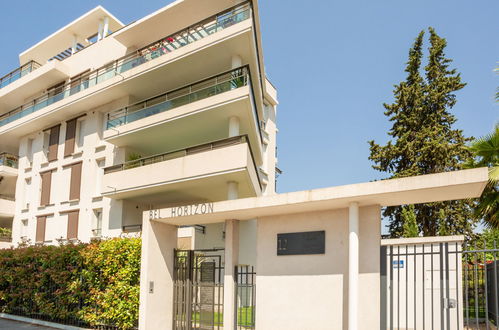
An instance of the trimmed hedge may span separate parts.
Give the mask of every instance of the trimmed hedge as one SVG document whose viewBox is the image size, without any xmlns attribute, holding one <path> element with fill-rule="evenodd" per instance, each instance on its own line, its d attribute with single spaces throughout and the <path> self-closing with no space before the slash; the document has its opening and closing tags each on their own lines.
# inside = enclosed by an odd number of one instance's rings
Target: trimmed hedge
<svg viewBox="0 0 499 330">
<path fill-rule="evenodd" d="M 0 308 L 2 312 L 21 315 L 74 325 L 98 327 L 116 327 L 122 329 L 135 328 L 138 322 L 139 290 L 141 238 L 117 238 L 85 244 L 70 244 L 58 246 L 32 246 L 13 249 L 0 250 Z"/>
</svg>

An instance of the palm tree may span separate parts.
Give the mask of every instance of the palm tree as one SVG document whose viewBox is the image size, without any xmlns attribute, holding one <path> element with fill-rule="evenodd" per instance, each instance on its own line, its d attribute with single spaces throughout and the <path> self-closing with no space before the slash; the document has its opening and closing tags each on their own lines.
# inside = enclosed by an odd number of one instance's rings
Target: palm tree
<svg viewBox="0 0 499 330">
<path fill-rule="evenodd" d="M 497 123 L 493 132 L 472 142 L 469 148 L 473 153 L 475 157 L 468 162 L 467 167 L 489 167 L 489 181 L 482 195 L 478 200 L 475 206 L 474 214 L 478 219 L 482 219 L 485 225 L 490 228 L 495 228 L 499 229 L 499 123 Z"/>
</svg>

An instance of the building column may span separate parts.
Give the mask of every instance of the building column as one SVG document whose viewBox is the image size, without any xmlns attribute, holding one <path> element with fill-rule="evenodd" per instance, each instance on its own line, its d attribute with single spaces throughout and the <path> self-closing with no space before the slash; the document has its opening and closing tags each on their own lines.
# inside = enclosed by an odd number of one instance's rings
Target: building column
<svg viewBox="0 0 499 330">
<path fill-rule="evenodd" d="M 234 116 L 229 118 L 229 137 L 234 137 L 239 136 L 240 128 L 240 122 L 238 117 Z"/>
<path fill-rule="evenodd" d="M 357 202 L 352 202 L 349 206 L 349 258 L 348 297 L 348 330 L 358 330 L 358 290 L 359 268 L 359 206 Z"/>
<path fill-rule="evenodd" d="M 223 318 L 224 330 L 235 330 L 236 300 L 237 287 L 235 281 L 235 268 L 238 263 L 239 247 L 239 220 L 227 220 L 225 223 L 225 255 L 224 278 L 224 309 Z"/>
<path fill-rule="evenodd" d="M 231 181 L 227 182 L 227 199 L 229 200 L 233 200 L 238 199 L 238 183 L 234 181 Z"/>
<path fill-rule="evenodd" d="M 101 19 L 99 22 L 98 30 L 97 41 L 100 41 L 103 37 L 103 22 Z"/>
<path fill-rule="evenodd" d="M 166 325 L 171 325 L 173 322 L 173 302 L 174 250 L 177 246 L 177 228 L 176 226 L 150 220 L 149 212 L 144 212 L 143 220 L 141 265 L 140 280 L 139 330 L 156 329 L 164 329 Z"/>
<path fill-rule="evenodd" d="M 71 48 L 71 53 L 72 55 L 76 53 L 77 49 L 77 36 L 75 35 L 74 34 Z"/>
<path fill-rule="evenodd" d="M 104 38 L 108 35 L 109 29 L 109 17 L 106 16 L 104 19 L 103 23 L 102 38 Z"/>
<path fill-rule="evenodd" d="M 242 58 L 238 55 L 233 55 L 231 59 L 231 68 L 233 69 L 238 68 L 242 66 Z"/>
</svg>

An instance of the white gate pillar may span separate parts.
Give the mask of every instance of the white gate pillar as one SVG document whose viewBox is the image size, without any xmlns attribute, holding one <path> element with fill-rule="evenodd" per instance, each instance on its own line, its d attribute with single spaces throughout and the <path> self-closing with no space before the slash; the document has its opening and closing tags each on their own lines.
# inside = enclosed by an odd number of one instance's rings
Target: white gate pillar
<svg viewBox="0 0 499 330">
<path fill-rule="evenodd" d="M 359 238 L 358 240 L 359 232 L 359 206 L 357 202 L 352 202 L 349 206 L 349 257 L 348 298 L 348 330 L 358 330 L 358 313 L 359 309 L 358 294 L 359 266 Z"/>
<path fill-rule="evenodd" d="M 225 255 L 224 278 L 224 299 L 223 318 L 224 330 L 235 330 L 236 299 L 236 293 L 237 289 L 234 277 L 235 267 L 238 263 L 239 247 L 239 220 L 225 220 Z"/>
</svg>

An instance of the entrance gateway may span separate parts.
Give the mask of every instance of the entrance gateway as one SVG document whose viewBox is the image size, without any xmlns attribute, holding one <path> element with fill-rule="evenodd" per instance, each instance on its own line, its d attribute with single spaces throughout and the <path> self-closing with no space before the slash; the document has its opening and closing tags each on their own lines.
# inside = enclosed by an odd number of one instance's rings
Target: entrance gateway
<svg viewBox="0 0 499 330">
<path fill-rule="evenodd" d="M 488 181 L 488 170 L 483 168 L 366 183 L 218 202 L 213 203 L 213 213 L 172 217 L 169 208 L 157 209 L 158 217 L 151 218 L 149 212 L 143 214 L 140 310 L 139 329 L 219 329 L 230 330 L 247 328 L 235 317 L 242 314 L 256 320 L 259 330 L 285 329 L 290 330 L 312 329 L 317 330 L 354 330 L 378 328 L 381 322 L 380 283 L 380 247 L 381 207 L 479 197 Z M 444 270 L 443 274 L 432 272 L 432 254 L 423 257 L 420 253 L 424 250 L 409 246 L 407 250 L 393 251 L 392 260 L 385 254 L 385 261 L 394 275 L 392 289 L 398 282 L 400 273 L 400 290 L 393 293 L 393 326 L 414 325 L 414 319 L 404 319 L 405 311 L 414 311 L 412 295 L 415 287 L 407 286 L 407 296 L 404 283 L 413 284 L 416 265 L 416 280 L 424 281 L 424 295 L 422 285 L 416 285 L 416 303 L 425 298 L 425 308 L 429 308 L 433 292 L 434 307 L 445 306 L 444 329 L 450 324 L 463 329 L 463 317 L 453 318 L 455 311 L 467 306 L 466 301 L 460 300 L 454 309 L 455 259 L 456 254 L 449 254 L 449 269 L 446 260 L 434 257 L 433 270 Z M 176 251 L 179 226 L 216 224 L 225 223 L 224 251 Z M 258 308 L 251 304 L 245 309 L 238 305 L 240 298 L 237 269 L 241 263 L 250 263 L 249 253 L 256 257 L 252 265 L 258 268 L 256 292 Z M 284 254 L 292 248 L 293 238 L 287 234 L 315 232 L 313 242 L 306 254 Z M 256 221 L 254 232 L 245 231 L 248 221 Z M 486 299 L 491 316 L 495 310 L 495 301 Z M 440 310 L 434 314 L 435 325 L 441 328 Z M 425 316 L 425 321 L 430 318 L 416 305 L 416 317 Z M 493 266 L 490 268 L 487 285 L 494 276 Z M 248 245 L 249 236 L 256 238 L 256 244 Z M 400 292 L 400 303 L 395 304 L 396 292 Z M 470 318 L 477 309 L 474 301 L 475 310 L 469 310 Z M 390 313 L 385 321 L 392 323 Z M 300 241 L 308 244 L 309 239 Z M 468 306 L 473 304 L 468 298 Z M 443 292 L 445 300 L 440 299 Z"/>
<path fill-rule="evenodd" d="M 180 250 L 176 249 L 174 255 L 173 325 L 173 330 L 188 330 L 192 329 L 209 330 L 223 330 L 224 296 L 224 249 Z M 243 265 L 237 265 L 235 269 L 234 280 L 236 286 L 235 295 L 235 329 L 241 329 L 250 330 L 255 328 L 255 277 L 256 273 L 253 266 Z"/>
</svg>

